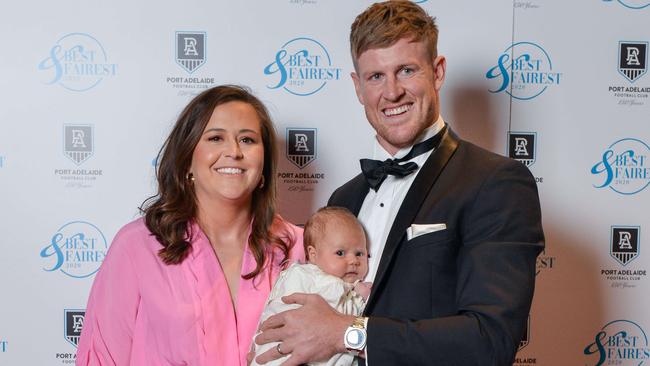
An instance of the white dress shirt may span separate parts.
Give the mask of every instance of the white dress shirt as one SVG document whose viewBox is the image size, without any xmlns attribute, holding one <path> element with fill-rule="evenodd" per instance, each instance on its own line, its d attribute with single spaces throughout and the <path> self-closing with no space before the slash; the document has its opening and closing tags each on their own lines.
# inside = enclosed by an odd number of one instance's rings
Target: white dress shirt
<svg viewBox="0 0 650 366">
<path fill-rule="evenodd" d="M 374 280 L 386 240 L 398 211 L 405 197 L 422 166 L 434 150 L 431 150 L 408 161 L 417 163 L 418 168 L 414 173 L 402 178 L 388 175 L 376 192 L 370 188 L 357 217 L 366 229 L 369 241 L 369 270 L 365 280 L 370 282 Z M 393 157 L 375 140 L 373 152 L 373 159 L 383 161 L 390 158 L 398 159 L 406 155 L 411 150 L 412 146 L 400 149 Z M 431 126 L 424 130 L 414 143 L 415 144 L 434 136 L 443 129 L 445 123 L 440 115 L 438 120 Z"/>
<path fill-rule="evenodd" d="M 377 191 L 370 189 L 364 200 L 358 215 L 359 220 L 367 231 L 369 254 L 369 269 L 365 281 L 374 282 L 374 280 L 387 238 L 399 209 L 405 197 L 421 168 L 433 151 L 431 150 L 408 161 L 417 163 L 418 167 L 416 171 L 406 177 L 398 178 L 389 174 Z M 373 159 L 383 161 L 390 158 L 399 159 L 409 153 L 413 145 L 432 137 L 441 131 L 445 124 L 440 115 L 436 122 L 431 126 L 424 130 L 422 135 L 417 138 L 411 146 L 400 149 L 393 157 L 375 140 L 373 151 Z M 370 359 L 367 346 L 365 351 L 366 365 L 370 366 Z"/>
</svg>

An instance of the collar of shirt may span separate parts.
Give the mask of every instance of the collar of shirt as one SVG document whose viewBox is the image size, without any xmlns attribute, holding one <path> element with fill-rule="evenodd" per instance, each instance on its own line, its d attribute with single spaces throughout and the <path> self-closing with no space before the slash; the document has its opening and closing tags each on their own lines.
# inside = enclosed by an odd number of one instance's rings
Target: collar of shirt
<svg viewBox="0 0 650 366">
<path fill-rule="evenodd" d="M 376 138 L 373 147 L 373 159 L 383 161 L 390 158 L 398 159 L 408 154 L 412 147 L 414 145 L 436 135 L 436 134 L 442 130 L 445 125 L 445 123 L 440 114 L 435 123 L 425 129 L 418 137 L 413 144 L 398 150 L 396 154 L 392 156 L 381 146 Z"/>
</svg>

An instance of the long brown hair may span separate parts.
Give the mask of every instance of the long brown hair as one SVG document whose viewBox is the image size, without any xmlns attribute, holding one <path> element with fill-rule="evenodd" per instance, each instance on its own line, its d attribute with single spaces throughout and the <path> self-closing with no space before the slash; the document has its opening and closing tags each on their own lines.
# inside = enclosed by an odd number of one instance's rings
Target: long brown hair
<svg viewBox="0 0 650 366">
<path fill-rule="evenodd" d="M 270 232 L 275 219 L 276 195 L 276 172 L 277 160 L 275 131 L 269 114 L 263 103 L 243 87 L 232 85 L 222 85 L 205 90 L 197 96 L 184 108 L 159 153 L 158 158 L 159 165 L 156 172 L 158 184 L 158 194 L 149 198 L 143 202 L 141 209 L 144 214 L 146 226 L 162 246 L 158 254 L 167 265 L 182 263 L 191 250 L 191 222 L 195 219 L 197 212 L 196 196 L 193 185 L 188 176 L 194 150 L 215 108 L 228 102 L 239 101 L 251 105 L 255 110 L 259 118 L 264 152 L 263 180 L 264 184 L 253 191 L 252 206 L 253 223 L 249 243 L 250 249 L 256 261 L 256 269 L 242 277 L 247 280 L 256 276 L 263 270 L 270 248 L 278 248 L 284 255 L 283 262 L 287 260 L 289 252 L 295 240 L 287 234 L 280 237 Z"/>
</svg>

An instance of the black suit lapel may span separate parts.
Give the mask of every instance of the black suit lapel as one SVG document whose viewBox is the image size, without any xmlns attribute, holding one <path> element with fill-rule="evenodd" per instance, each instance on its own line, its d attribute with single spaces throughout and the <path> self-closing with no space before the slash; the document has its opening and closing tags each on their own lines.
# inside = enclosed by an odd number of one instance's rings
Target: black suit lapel
<svg viewBox="0 0 650 366">
<path fill-rule="evenodd" d="M 356 216 L 357 216 L 369 190 L 369 187 L 363 175 L 364 174 L 359 174 L 350 181 L 333 193 L 327 205 L 330 206 L 337 206 L 344 207 L 351 211 Z"/>
<path fill-rule="evenodd" d="M 373 283 L 373 290 L 367 304 L 366 311 L 369 311 L 374 304 L 376 298 L 376 294 L 381 291 L 381 287 L 387 270 L 391 262 L 397 247 L 404 237 L 407 229 L 413 222 L 424 200 L 429 193 L 438 177 L 455 151 L 458 145 L 458 138 L 448 127 L 442 140 L 438 147 L 427 160 L 413 182 L 399 209 L 388 236 Z"/>
</svg>

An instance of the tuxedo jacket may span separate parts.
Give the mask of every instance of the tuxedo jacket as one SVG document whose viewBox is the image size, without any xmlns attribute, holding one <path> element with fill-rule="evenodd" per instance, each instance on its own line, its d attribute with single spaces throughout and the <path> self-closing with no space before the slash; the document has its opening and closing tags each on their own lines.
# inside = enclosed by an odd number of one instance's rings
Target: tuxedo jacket
<svg viewBox="0 0 650 366">
<path fill-rule="evenodd" d="M 516 351 L 525 331 L 534 289 L 536 257 L 544 248 L 539 199 L 535 181 L 528 169 L 517 161 L 489 152 L 459 138 L 447 127 L 440 144 L 420 169 L 397 214 L 388 236 L 365 312 L 369 316 L 367 346 L 369 366 L 398 365 L 512 365 Z M 346 207 L 357 215 L 369 189 L 361 173 L 336 190 L 327 205 Z M 413 224 L 446 224 L 446 229 L 429 233 L 407 240 L 406 230 Z"/>
</svg>

